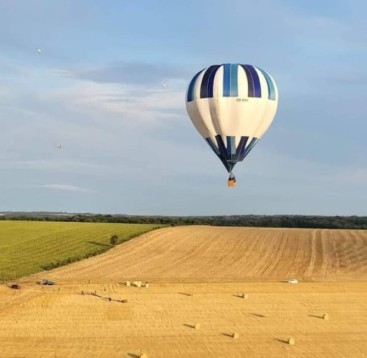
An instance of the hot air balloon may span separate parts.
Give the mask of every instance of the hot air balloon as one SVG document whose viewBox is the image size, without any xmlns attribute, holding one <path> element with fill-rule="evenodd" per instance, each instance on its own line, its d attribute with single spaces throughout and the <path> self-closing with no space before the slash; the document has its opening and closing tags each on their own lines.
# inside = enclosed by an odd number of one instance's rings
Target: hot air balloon
<svg viewBox="0 0 367 358">
<path fill-rule="evenodd" d="M 271 76 L 261 68 L 250 65 L 236 64 L 221 64 L 208 67 L 197 73 L 192 79 L 188 87 L 186 95 L 186 108 L 189 116 L 195 127 L 221 161 L 229 173 L 228 186 L 236 186 L 236 179 L 232 171 L 237 162 L 241 162 L 249 153 L 268 129 L 273 120 L 276 113 L 278 102 L 278 91 L 275 82 Z"/>
</svg>

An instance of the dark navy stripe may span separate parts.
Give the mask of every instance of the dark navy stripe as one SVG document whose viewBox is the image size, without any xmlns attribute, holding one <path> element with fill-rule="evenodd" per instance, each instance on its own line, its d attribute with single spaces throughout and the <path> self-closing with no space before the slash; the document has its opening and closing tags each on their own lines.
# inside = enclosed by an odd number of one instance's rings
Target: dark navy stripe
<svg viewBox="0 0 367 358">
<path fill-rule="evenodd" d="M 207 142 L 211 148 L 215 153 L 221 161 L 225 167 L 228 172 L 230 172 L 232 169 L 234 165 L 233 163 L 228 163 L 226 157 L 222 155 L 220 151 L 216 145 L 214 143 L 210 137 L 206 138 L 205 138 Z M 217 140 L 218 142 L 218 139 Z"/>
<path fill-rule="evenodd" d="M 218 156 L 221 161 L 229 173 L 230 172 L 231 172 L 235 164 L 231 163 L 229 163 L 220 155 Z"/>
<path fill-rule="evenodd" d="M 247 140 L 248 142 L 248 137 L 246 136 L 242 136 L 240 140 L 239 144 L 236 151 L 236 155 L 239 155 L 244 152 L 243 151 L 246 146 Z"/>
<path fill-rule="evenodd" d="M 231 172 L 237 162 L 242 161 L 256 144 L 258 140 L 257 138 L 253 138 L 250 142 L 246 148 L 246 144 L 249 138 L 246 136 L 242 136 L 240 140 L 239 144 L 236 149 L 235 142 L 235 136 L 226 136 L 226 140 L 227 148 L 221 135 L 215 136 L 217 146 L 211 138 L 205 138 L 207 142 L 211 148 L 215 153 L 224 165 L 228 172 Z"/>
<path fill-rule="evenodd" d="M 218 155 L 220 155 L 220 151 L 219 150 L 210 137 L 206 138 L 205 138 L 207 142 L 213 151 Z"/>
<path fill-rule="evenodd" d="M 250 142 L 248 146 L 244 149 L 243 154 L 242 154 L 240 159 L 241 161 L 246 157 L 256 144 L 258 140 L 258 139 L 254 137 Z"/>
<path fill-rule="evenodd" d="M 236 64 L 232 64 L 230 68 L 230 96 L 233 97 L 237 97 L 238 95 L 238 65 Z"/>
<path fill-rule="evenodd" d="M 211 148 L 215 153 L 224 165 L 228 172 L 231 172 L 237 162 L 242 161 L 249 153 L 259 140 L 254 137 L 246 147 L 246 144 L 249 138 L 246 136 L 242 136 L 238 145 L 236 149 L 235 142 L 235 136 L 226 136 L 226 140 L 227 148 L 221 135 L 217 135 L 215 138 L 217 142 L 217 146 L 214 142 L 210 137 L 205 138 L 207 142 Z"/>
<path fill-rule="evenodd" d="M 242 67 L 246 74 L 248 85 L 248 97 L 254 97 L 254 85 L 253 80 L 251 74 L 251 72 L 249 70 L 246 66 L 247 65 L 239 65 Z"/>
<path fill-rule="evenodd" d="M 208 98 L 209 96 L 209 90 L 208 86 L 211 75 L 213 70 L 217 70 L 215 69 L 220 66 L 214 65 L 212 65 L 214 66 L 210 66 L 205 72 L 201 83 L 200 96 L 200 98 Z M 210 91 L 213 92 L 213 90 Z"/>
<path fill-rule="evenodd" d="M 261 97 L 261 89 L 260 80 L 258 74 L 253 66 L 249 65 L 245 65 L 248 69 L 251 74 L 252 80 L 253 80 L 254 90 L 254 97 Z"/>
<path fill-rule="evenodd" d="M 223 78 L 223 97 L 230 97 L 231 93 L 230 92 L 231 69 L 231 65 L 229 64 L 224 64 L 223 67 L 224 71 Z"/>
<path fill-rule="evenodd" d="M 193 101 L 194 99 L 194 94 L 195 84 L 197 79 L 202 72 L 204 70 L 202 70 L 196 74 L 191 81 L 188 89 L 187 98 L 187 102 Z"/>
<path fill-rule="evenodd" d="M 214 81 L 215 75 L 217 71 L 220 66 L 221 65 L 219 65 L 212 66 L 213 68 L 210 74 L 208 81 L 208 97 L 211 98 L 213 97 L 213 93 Z"/>
<path fill-rule="evenodd" d="M 220 153 L 221 154 L 223 158 L 227 159 L 227 153 L 226 148 L 221 135 L 216 135 L 216 137 L 215 137 L 217 141 L 218 146 Z"/>
<path fill-rule="evenodd" d="M 260 68 L 257 67 L 257 68 L 264 76 L 266 80 L 268 89 L 268 99 L 273 100 L 275 100 L 276 99 L 275 94 L 275 86 L 272 79 L 271 78 L 265 71 Z"/>
</svg>

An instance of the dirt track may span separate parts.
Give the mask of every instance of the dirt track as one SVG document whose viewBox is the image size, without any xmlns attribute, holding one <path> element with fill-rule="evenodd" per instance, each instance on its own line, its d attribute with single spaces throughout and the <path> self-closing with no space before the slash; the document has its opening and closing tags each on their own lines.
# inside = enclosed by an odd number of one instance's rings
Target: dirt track
<svg viewBox="0 0 367 358">
<path fill-rule="evenodd" d="M 12 290 L 4 285 L 0 287 L 0 358 L 34 358 L 45 357 L 80 358 L 138 357 L 141 352 L 146 352 L 149 358 L 244 357 L 367 357 L 367 294 L 366 265 L 367 235 L 365 231 L 253 229 L 202 227 L 181 227 L 155 231 L 117 247 L 103 255 L 43 274 L 23 278 L 21 290 Z M 126 287 L 121 281 L 134 278 L 151 281 L 150 288 Z M 35 280 L 46 276 L 55 279 L 58 285 L 46 287 L 36 285 Z M 279 281 L 296 276 L 302 283 L 293 285 Z M 297 343 L 291 347 L 286 342 L 289 337 L 294 337 Z M 198 331 L 192 327 L 196 322 L 202 324 Z M 240 337 L 234 340 L 230 335 L 236 331 Z M 248 293 L 248 299 L 241 298 L 239 293 Z M 330 317 L 327 321 L 321 318 L 326 312 Z M 118 302 L 126 298 L 126 303 Z"/>
</svg>

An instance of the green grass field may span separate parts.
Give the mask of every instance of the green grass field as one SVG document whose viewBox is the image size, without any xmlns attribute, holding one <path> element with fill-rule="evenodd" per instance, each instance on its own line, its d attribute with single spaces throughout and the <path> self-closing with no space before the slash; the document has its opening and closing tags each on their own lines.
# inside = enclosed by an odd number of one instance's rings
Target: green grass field
<svg viewBox="0 0 367 358">
<path fill-rule="evenodd" d="M 140 224 L 80 223 L 50 222 L 18 221 L 0 221 L 0 280 L 10 280 L 24 276 L 57 266 L 82 259 L 105 251 L 111 247 L 110 242 L 111 235 L 117 235 L 120 242 L 126 241 L 131 238 L 139 235 L 158 227 L 160 225 Z"/>
</svg>

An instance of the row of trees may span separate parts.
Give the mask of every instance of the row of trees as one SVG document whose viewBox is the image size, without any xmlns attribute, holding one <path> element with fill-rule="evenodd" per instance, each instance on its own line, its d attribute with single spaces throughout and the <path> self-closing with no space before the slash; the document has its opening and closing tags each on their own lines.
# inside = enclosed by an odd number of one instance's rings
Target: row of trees
<svg viewBox="0 0 367 358">
<path fill-rule="evenodd" d="M 121 215 L 83 214 L 53 213 L 4 213 L 0 216 L 0 220 L 24 220 L 47 221 L 80 222 L 113 223 L 142 223 L 172 225 L 202 225 L 225 226 L 273 227 L 300 228 L 325 228 L 348 229 L 367 229 L 367 216 L 315 216 L 293 215 L 243 215 L 221 216 L 143 216 Z"/>
</svg>

